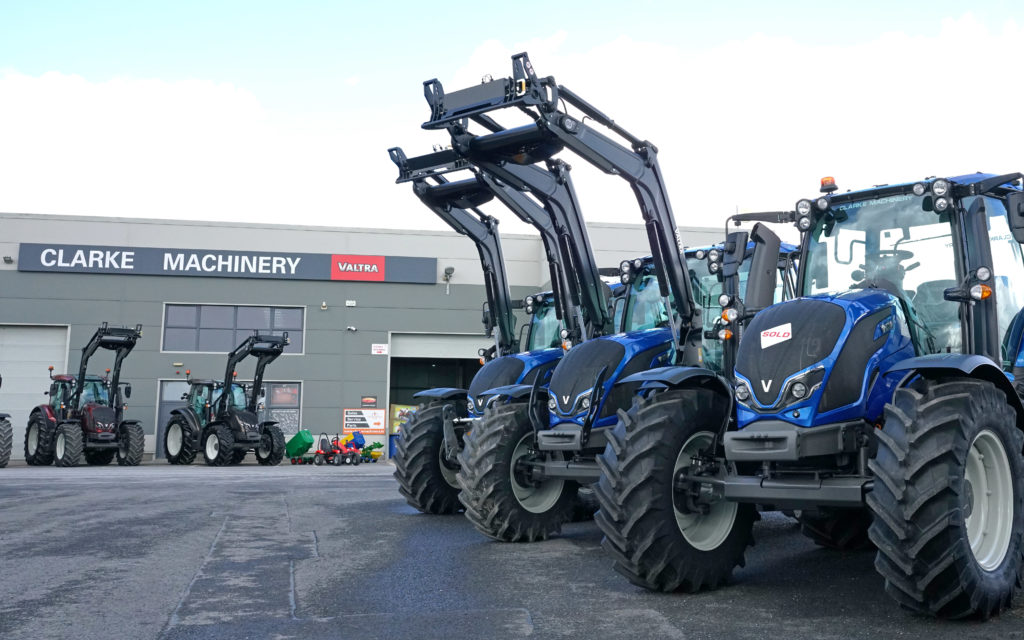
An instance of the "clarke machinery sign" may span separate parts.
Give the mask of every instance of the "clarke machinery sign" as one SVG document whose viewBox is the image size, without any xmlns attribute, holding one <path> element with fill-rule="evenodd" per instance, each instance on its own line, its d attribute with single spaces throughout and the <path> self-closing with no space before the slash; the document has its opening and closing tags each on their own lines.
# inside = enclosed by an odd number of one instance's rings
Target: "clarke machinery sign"
<svg viewBox="0 0 1024 640">
<path fill-rule="evenodd" d="M 59 245 L 22 243 L 19 250 L 18 271 L 47 272 L 216 277 L 315 280 L 361 281 L 432 284 L 436 282 L 436 258 L 337 254 L 319 254 L 233 251 L 80 245 Z"/>
</svg>

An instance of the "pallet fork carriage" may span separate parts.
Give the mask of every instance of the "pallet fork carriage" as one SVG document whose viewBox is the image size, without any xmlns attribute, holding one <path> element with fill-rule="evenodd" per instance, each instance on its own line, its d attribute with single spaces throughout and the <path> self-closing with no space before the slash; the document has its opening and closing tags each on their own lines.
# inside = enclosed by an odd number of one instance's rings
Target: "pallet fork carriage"
<svg viewBox="0 0 1024 640">
<path fill-rule="evenodd" d="M 122 364 L 141 337 L 142 328 L 111 327 L 103 322 L 84 347 L 77 375 L 53 375 L 53 366 L 49 368 L 52 382 L 49 390 L 50 402 L 31 410 L 25 438 L 25 457 L 29 465 L 46 465 L 52 462 L 61 467 L 77 466 L 83 458 L 90 465 L 107 465 L 116 457 L 119 466 L 136 466 L 142 461 L 144 446 L 144 431 L 137 420 L 123 420 L 124 400 L 131 397 L 131 384 L 119 382 Z M 116 357 L 107 377 L 88 375 L 88 363 L 99 349 L 113 351 Z"/>
<path fill-rule="evenodd" d="M 201 450 L 208 465 L 221 466 L 240 463 L 250 451 L 254 451 L 258 463 L 262 465 L 278 465 L 284 456 L 285 445 L 283 433 L 275 421 L 259 421 L 258 417 L 258 399 L 264 395 L 263 382 L 265 368 L 282 354 L 289 341 L 287 331 L 280 336 L 263 334 L 254 331 L 229 354 L 223 381 L 208 379 L 189 379 L 189 390 L 183 398 L 188 401 L 185 407 L 173 410 L 165 434 L 165 449 L 169 464 L 191 464 Z M 240 384 L 234 382 L 238 365 L 251 355 L 256 357 L 254 376 L 248 391 Z"/>
</svg>

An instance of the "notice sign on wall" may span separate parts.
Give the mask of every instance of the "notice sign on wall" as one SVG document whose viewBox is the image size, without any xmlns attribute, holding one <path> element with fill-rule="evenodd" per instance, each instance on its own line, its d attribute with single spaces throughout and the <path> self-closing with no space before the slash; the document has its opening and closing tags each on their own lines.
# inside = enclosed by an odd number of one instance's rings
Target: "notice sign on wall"
<svg viewBox="0 0 1024 640">
<path fill-rule="evenodd" d="M 129 275 L 151 275 L 272 279 L 364 281 L 432 284 L 436 282 L 437 259 L 433 258 L 331 254 L 223 251 L 219 250 L 81 245 L 60 245 L 21 243 L 19 249 L 18 271 L 34 272 L 91 273 Z"/>
<path fill-rule="evenodd" d="M 385 435 L 386 431 L 385 421 L 387 412 L 383 409 L 343 409 L 343 422 L 342 427 L 343 433 L 348 434 L 354 431 L 359 431 L 364 435 Z"/>
<path fill-rule="evenodd" d="M 389 351 L 389 343 L 371 343 L 371 355 L 388 355 Z"/>
</svg>

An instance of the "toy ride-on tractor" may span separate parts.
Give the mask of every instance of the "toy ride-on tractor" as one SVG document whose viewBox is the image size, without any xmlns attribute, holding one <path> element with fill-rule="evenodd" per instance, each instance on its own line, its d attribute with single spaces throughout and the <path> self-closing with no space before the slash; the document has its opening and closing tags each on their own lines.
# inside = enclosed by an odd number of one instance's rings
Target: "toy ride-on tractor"
<svg viewBox="0 0 1024 640">
<path fill-rule="evenodd" d="M 122 395 L 127 399 L 131 394 L 131 384 L 119 382 L 122 363 L 141 336 L 141 325 L 131 328 L 115 328 L 103 323 L 83 349 L 78 375 L 53 375 L 53 366 L 49 367 L 52 382 L 48 393 L 50 402 L 31 410 L 25 438 L 25 458 L 28 465 L 47 465 L 51 463 L 64 467 L 77 466 L 83 458 L 90 465 L 108 465 L 115 457 L 120 465 L 135 466 L 141 463 L 144 450 L 144 431 L 137 420 L 123 420 L 124 405 Z M 105 377 L 87 374 L 87 366 L 92 355 L 100 348 L 115 351 L 115 362 Z"/>
<path fill-rule="evenodd" d="M 278 465 L 284 456 L 285 444 L 283 433 L 275 421 L 260 421 L 257 415 L 257 401 L 263 394 L 262 384 L 265 367 L 282 353 L 288 342 L 287 331 L 281 336 L 265 335 L 255 332 L 229 354 L 224 382 L 210 379 L 189 379 L 190 389 L 183 399 L 188 401 L 187 406 L 172 411 L 165 435 L 165 448 L 169 464 L 190 464 L 201 449 L 207 465 L 220 466 L 240 463 L 250 451 L 254 451 L 258 463 L 262 465 Z M 244 386 L 233 382 L 237 365 L 251 354 L 258 357 L 253 380 L 247 394 Z"/>
</svg>

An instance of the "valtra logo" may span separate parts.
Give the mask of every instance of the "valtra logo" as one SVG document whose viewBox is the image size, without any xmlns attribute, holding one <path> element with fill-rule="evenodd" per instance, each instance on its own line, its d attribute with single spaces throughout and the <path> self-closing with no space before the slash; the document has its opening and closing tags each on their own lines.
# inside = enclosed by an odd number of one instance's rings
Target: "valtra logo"
<svg viewBox="0 0 1024 640">
<path fill-rule="evenodd" d="M 385 281 L 385 256 L 350 255 L 336 254 L 332 256 L 331 269 L 331 280 L 362 281 Z"/>
<path fill-rule="evenodd" d="M 761 348 L 765 349 L 778 344 L 789 340 L 792 336 L 791 323 L 787 323 L 762 331 L 760 335 Z"/>
</svg>

